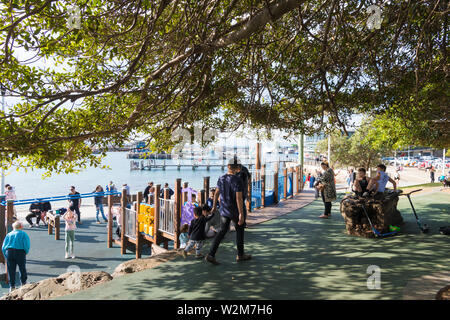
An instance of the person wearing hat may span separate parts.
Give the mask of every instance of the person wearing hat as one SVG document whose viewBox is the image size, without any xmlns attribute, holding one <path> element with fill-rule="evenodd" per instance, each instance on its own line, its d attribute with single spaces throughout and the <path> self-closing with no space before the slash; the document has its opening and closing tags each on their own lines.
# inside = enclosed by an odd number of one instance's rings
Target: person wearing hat
<svg viewBox="0 0 450 320">
<path fill-rule="evenodd" d="M 243 193 L 244 187 L 242 179 L 236 175 L 239 172 L 241 164 L 236 155 L 228 162 L 228 172 L 218 179 L 217 186 L 214 196 L 212 208 L 211 210 L 215 210 L 218 199 L 220 195 L 220 209 L 219 207 L 221 223 L 220 229 L 213 241 L 209 253 L 206 255 L 205 260 L 215 265 L 219 264 L 215 258 L 215 255 L 220 244 L 228 230 L 232 220 L 233 221 L 236 229 L 236 239 L 238 254 L 236 259 L 238 262 L 252 259 L 250 254 L 244 254 L 244 237 L 245 223 Z"/>
</svg>

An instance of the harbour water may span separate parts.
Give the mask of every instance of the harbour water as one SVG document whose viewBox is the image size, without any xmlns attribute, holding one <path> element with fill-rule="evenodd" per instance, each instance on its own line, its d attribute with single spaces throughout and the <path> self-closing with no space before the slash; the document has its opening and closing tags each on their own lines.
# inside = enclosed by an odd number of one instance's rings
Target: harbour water
<svg viewBox="0 0 450 320">
<path fill-rule="evenodd" d="M 104 187 L 112 180 L 120 191 L 122 184 L 127 183 L 132 193 L 144 190 L 148 182 L 152 181 L 156 184 L 164 185 L 167 182 L 173 188 L 176 178 L 181 178 L 183 182 L 189 182 L 189 186 L 199 190 L 203 188 L 203 177 L 210 176 L 211 186 L 214 186 L 218 178 L 225 172 L 219 167 L 214 167 L 207 171 L 206 168 L 197 168 L 195 171 L 190 168 L 182 168 L 180 171 L 173 167 L 165 170 L 157 169 L 149 171 L 145 170 L 130 170 L 130 160 L 126 158 L 126 152 L 110 152 L 103 160 L 103 164 L 108 165 L 110 170 L 91 167 L 79 173 L 67 174 L 54 174 L 48 178 L 42 178 L 43 170 L 37 170 L 25 172 L 22 170 L 18 172 L 13 168 L 5 173 L 5 182 L 12 185 L 15 189 L 17 199 L 24 199 L 51 196 L 64 195 L 68 194 L 71 185 L 75 186 L 78 192 L 83 193 L 92 192 L 98 184 Z M 93 203 L 93 198 L 88 198 L 84 200 L 88 203 Z M 169 162 L 174 160 L 166 160 Z"/>
</svg>

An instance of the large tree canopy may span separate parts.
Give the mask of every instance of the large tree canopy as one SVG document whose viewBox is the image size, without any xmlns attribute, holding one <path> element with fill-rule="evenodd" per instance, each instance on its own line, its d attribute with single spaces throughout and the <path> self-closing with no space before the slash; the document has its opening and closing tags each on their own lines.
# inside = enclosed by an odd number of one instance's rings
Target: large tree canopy
<svg viewBox="0 0 450 320">
<path fill-rule="evenodd" d="M 106 1 L 0 0 L 0 80 L 7 90 L 7 96 L 20 97 L 22 101 L 0 115 L 0 150 L 3 162 L 67 171 L 79 166 L 99 163 L 90 151 L 93 146 L 101 148 L 111 144 L 118 145 L 135 134 L 146 135 L 155 149 L 168 148 L 174 144 L 171 134 L 176 128 L 193 126 L 223 130 L 232 130 L 244 125 L 256 128 L 277 128 L 292 132 L 312 133 L 323 129 L 324 119 L 342 130 L 352 113 L 389 114 L 411 122 L 419 117 L 424 124 L 433 124 L 433 133 L 426 137 L 432 146 L 449 146 L 448 129 L 449 121 L 447 31 L 448 2 L 441 0 L 419 1 L 255 0 L 115 0 Z M 381 6 L 381 29 L 369 29 L 366 22 L 373 14 L 366 10 L 372 3 Z M 68 23 L 74 2 L 80 7 L 80 29 Z"/>
</svg>

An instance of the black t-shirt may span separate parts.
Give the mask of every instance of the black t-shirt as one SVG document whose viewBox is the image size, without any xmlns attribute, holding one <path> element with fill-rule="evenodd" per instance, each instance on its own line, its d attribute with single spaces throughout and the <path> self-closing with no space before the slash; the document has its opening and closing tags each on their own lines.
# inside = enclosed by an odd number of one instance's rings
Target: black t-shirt
<svg viewBox="0 0 450 320">
<path fill-rule="evenodd" d="M 242 166 L 240 172 L 236 174 L 239 178 L 240 177 L 243 183 L 243 197 L 244 201 L 247 197 L 248 193 L 248 182 L 250 178 L 250 174 L 248 170 L 245 166 Z"/>
<path fill-rule="evenodd" d="M 146 197 L 149 195 L 150 189 L 152 187 L 148 186 L 147 186 L 144 191 L 143 196 Z"/>
<path fill-rule="evenodd" d="M 366 177 L 364 177 L 364 178 L 358 181 L 362 190 L 363 191 L 359 192 L 355 191 L 355 193 L 359 196 L 361 196 L 367 191 L 368 181 Z"/>
<path fill-rule="evenodd" d="M 95 205 L 101 205 L 103 202 L 103 191 L 98 193 L 100 194 L 94 197 L 94 201 Z"/>
<path fill-rule="evenodd" d="M 75 194 L 70 193 L 69 195 L 70 199 L 72 202 L 73 206 L 78 207 L 79 205 L 80 197 L 79 199 L 80 193 L 78 192 L 73 193 Z"/>
<path fill-rule="evenodd" d="M 29 210 L 31 213 L 33 209 L 34 210 L 42 211 L 42 203 L 32 203 L 29 208 Z"/>
<path fill-rule="evenodd" d="M 210 220 L 213 216 L 213 214 L 209 215 L 211 216 L 206 217 L 203 215 L 197 218 L 194 218 L 191 222 L 190 226 L 189 227 L 188 233 L 190 237 L 190 240 L 201 241 L 206 239 L 206 235 L 205 230 L 206 226 L 206 222 Z"/>
<path fill-rule="evenodd" d="M 239 213 L 236 198 L 236 192 L 243 192 L 244 187 L 242 179 L 235 175 L 227 173 L 219 178 L 217 184 L 217 188 L 219 188 L 220 196 L 220 215 L 231 218 L 239 218 Z"/>
<path fill-rule="evenodd" d="M 51 210 L 52 207 L 51 206 L 50 202 L 44 202 L 41 204 L 42 210 L 43 211 L 47 212 Z"/>
<path fill-rule="evenodd" d="M 160 198 L 164 198 L 164 194 L 166 189 L 170 190 L 169 191 L 169 200 L 174 193 L 174 191 L 170 188 L 164 188 L 160 190 Z"/>
</svg>

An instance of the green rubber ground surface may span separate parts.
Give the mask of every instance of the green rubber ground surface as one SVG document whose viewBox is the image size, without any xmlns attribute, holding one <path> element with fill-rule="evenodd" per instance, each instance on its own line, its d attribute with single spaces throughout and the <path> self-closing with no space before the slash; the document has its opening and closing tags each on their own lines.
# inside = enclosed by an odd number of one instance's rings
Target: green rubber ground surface
<svg viewBox="0 0 450 320">
<path fill-rule="evenodd" d="M 152 269 L 116 278 L 112 281 L 62 298 L 67 299 L 402 299 L 404 286 L 413 278 L 437 271 L 450 270 L 450 237 L 438 234 L 438 226 L 450 225 L 450 194 L 436 193 L 413 196 L 413 202 L 421 219 L 430 226 L 430 233 L 425 235 L 420 233 L 406 198 L 402 196 L 398 206 L 406 223 L 402 228 L 403 234 L 384 239 L 366 239 L 345 234 L 343 219 L 340 215 L 338 202 L 333 205 L 332 219 L 324 220 L 316 218 L 323 212 L 323 203 L 318 201 L 287 215 L 246 230 L 246 252 L 253 254 L 253 260 L 241 263 L 235 262 L 234 232 L 228 236 L 228 240 L 222 243 L 216 256 L 222 265 L 214 266 L 190 256 L 185 260 L 181 257 Z M 381 290 L 371 290 L 367 289 L 367 267 L 374 264 L 381 268 Z M 203 249 L 206 254 L 209 242 Z"/>
</svg>

